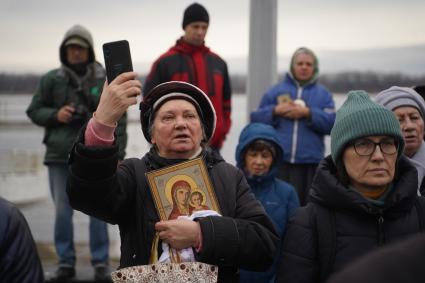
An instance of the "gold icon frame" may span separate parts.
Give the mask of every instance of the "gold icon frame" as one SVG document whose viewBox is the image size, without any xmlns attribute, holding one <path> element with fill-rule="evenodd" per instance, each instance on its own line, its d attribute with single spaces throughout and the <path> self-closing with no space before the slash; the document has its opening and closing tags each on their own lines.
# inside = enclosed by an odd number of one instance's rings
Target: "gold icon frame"
<svg viewBox="0 0 425 283">
<path fill-rule="evenodd" d="M 148 180 L 149 186 L 159 215 L 161 220 L 168 220 L 175 206 L 172 194 L 172 188 L 175 183 L 179 181 L 183 181 L 190 186 L 190 192 L 187 201 L 187 208 L 189 209 L 186 213 L 180 215 L 191 215 L 190 211 L 210 209 L 220 213 L 219 205 L 211 182 L 206 167 L 202 158 L 198 158 L 183 162 L 177 164 L 156 170 L 150 171 L 145 174 Z M 192 200 L 194 194 L 198 194 L 198 197 L 202 196 L 201 202 L 202 206 L 196 208 Z"/>
</svg>

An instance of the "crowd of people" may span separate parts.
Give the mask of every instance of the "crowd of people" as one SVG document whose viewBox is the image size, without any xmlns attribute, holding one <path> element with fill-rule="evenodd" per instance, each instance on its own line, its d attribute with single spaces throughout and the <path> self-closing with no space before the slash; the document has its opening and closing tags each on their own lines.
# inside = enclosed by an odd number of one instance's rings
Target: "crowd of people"
<svg viewBox="0 0 425 283">
<path fill-rule="evenodd" d="M 121 252 L 119 268 L 155 264 L 163 253 L 189 251 L 190 256 L 183 261 L 202 262 L 218 268 L 218 282 L 399 282 L 406 278 L 394 271 L 406 272 L 410 282 L 421 282 L 425 276 L 419 263 L 425 239 L 417 234 L 425 231 L 425 163 L 424 124 L 425 106 L 423 86 L 411 87 L 392 86 L 373 97 L 364 91 L 350 91 L 343 105 L 337 110 L 331 92 L 318 82 L 319 62 L 313 51 L 305 47 L 295 50 L 287 73 L 281 82 L 266 90 L 257 109 L 250 113 L 250 120 L 241 132 L 235 152 L 236 166 L 229 163 L 219 154 L 231 126 L 231 85 L 226 62 L 204 44 L 210 20 L 206 8 L 195 2 L 185 9 L 182 22 L 183 34 L 171 48 L 155 60 L 143 86 L 135 72 L 121 73 L 110 83 L 105 82 L 105 71 L 95 57 L 91 32 L 78 24 L 66 32 L 59 48 L 60 66 L 43 76 L 26 112 L 33 122 L 45 129 L 43 141 L 46 147 L 44 162 L 48 169 L 50 190 L 55 209 L 54 241 L 59 263 L 52 279 L 58 282 L 71 279 L 77 274 L 72 219 L 74 208 L 90 216 L 90 249 L 95 281 L 110 281 L 107 223 L 118 225 L 121 239 Z M 10 282 L 44 282 L 44 276 L 33 238 L 24 217 L 13 204 L 0 198 L 0 274 Z M 169 186 L 169 205 L 162 208 L 169 211 L 166 218 L 160 217 L 158 201 L 147 175 L 198 159 L 205 165 L 212 196 L 194 181 L 179 180 Z M 125 158 L 127 109 L 138 102 L 137 96 L 143 96 L 139 106 L 142 132 L 151 149 L 140 158 Z M 330 156 L 325 156 L 325 135 L 330 135 Z M 171 256 L 161 262 L 172 263 Z"/>
</svg>

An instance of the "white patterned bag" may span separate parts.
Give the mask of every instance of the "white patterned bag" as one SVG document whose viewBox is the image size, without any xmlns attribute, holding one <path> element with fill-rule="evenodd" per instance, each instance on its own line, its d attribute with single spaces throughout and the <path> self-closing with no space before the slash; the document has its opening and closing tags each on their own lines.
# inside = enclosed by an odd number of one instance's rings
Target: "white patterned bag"
<svg viewBox="0 0 425 283">
<path fill-rule="evenodd" d="M 171 282 L 178 283 L 184 283 L 188 282 L 199 283 L 216 283 L 218 275 L 218 267 L 204 263 L 198 262 L 184 262 L 182 263 L 161 263 L 128 267 L 112 272 L 112 279 L 114 283 L 167 283 Z"/>
<path fill-rule="evenodd" d="M 163 249 L 163 253 L 158 263 L 158 256 L 157 251 L 159 240 L 158 234 L 156 234 L 151 247 L 151 257 L 149 262 L 153 264 L 135 266 L 124 268 L 111 273 L 112 279 L 114 283 L 184 283 L 188 282 L 195 283 L 216 283 L 218 276 L 218 267 L 216 266 L 194 261 L 194 257 L 191 247 L 180 251 L 170 248 L 167 244 L 162 243 Z M 220 216 L 217 212 L 208 210 L 209 211 L 199 211 L 193 214 L 189 217 L 178 217 L 192 220 L 197 217 L 203 217 L 211 215 Z M 182 258 L 186 262 L 181 262 Z"/>
</svg>

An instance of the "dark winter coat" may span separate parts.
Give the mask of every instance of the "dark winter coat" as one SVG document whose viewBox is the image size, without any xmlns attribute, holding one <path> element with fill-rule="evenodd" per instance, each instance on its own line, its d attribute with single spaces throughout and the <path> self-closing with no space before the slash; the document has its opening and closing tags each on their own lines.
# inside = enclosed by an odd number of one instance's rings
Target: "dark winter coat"
<svg viewBox="0 0 425 283">
<path fill-rule="evenodd" d="M 173 164 L 182 160 L 169 160 L 159 157 L 153 149 L 141 159 L 134 158 L 125 160 L 117 169 L 117 146 L 99 148 L 87 147 L 80 142 L 75 145 L 70 157 L 70 178 L 67 190 L 72 207 L 85 213 L 94 216 L 110 223 L 119 225 L 121 240 L 121 253 L 120 268 L 148 264 L 153 237 L 155 232 L 154 225 L 159 220 L 144 172 Z M 238 282 L 238 268 L 250 269 L 260 271 L 267 269 L 272 262 L 275 254 L 278 239 L 274 226 L 261 205 L 250 191 L 242 172 L 224 161 L 218 156 L 204 150 L 202 154 L 208 170 L 220 207 L 223 217 L 207 217 L 199 219 L 202 233 L 203 244 L 201 252 L 196 254 L 196 260 L 219 266 L 219 282 Z"/>
<path fill-rule="evenodd" d="M 0 281 L 11 283 L 40 283 L 44 282 L 44 277 L 41 262 L 37 252 L 37 249 L 27 222 L 21 212 L 11 203 L 0 197 Z"/>
<path fill-rule="evenodd" d="M 152 88 L 161 83 L 169 81 L 181 81 L 188 82 L 202 89 L 208 96 L 212 103 L 217 115 L 216 129 L 210 143 L 215 148 L 221 148 L 231 125 L 231 85 L 226 62 L 204 45 L 198 46 L 190 45 L 180 38 L 173 47 L 172 47 L 155 61 L 145 82 L 143 91 L 146 95 Z"/>
<path fill-rule="evenodd" d="M 307 206 L 298 209 L 288 225 L 284 240 L 282 258 L 278 275 L 278 282 L 290 283 L 295 282 L 323 282 L 331 274 L 340 270 L 357 258 L 379 247 L 405 238 L 422 230 L 423 216 L 422 210 L 418 209 L 417 202 L 421 201 L 423 206 L 425 199 L 417 196 L 417 172 L 411 163 L 403 156 L 398 162 L 398 177 L 393 181 L 391 190 L 382 206 L 375 204 L 353 189 L 345 188 L 335 177 L 336 169 L 330 156 L 321 162 L 315 176 L 310 195 L 312 200 Z M 327 238 L 333 238 L 333 241 L 322 240 L 319 226 L 327 225 L 334 228 L 327 232 Z M 326 211 L 332 225 L 328 225 L 322 216 L 317 224 L 319 206 Z M 325 258 L 324 253 L 331 254 Z"/>
<path fill-rule="evenodd" d="M 81 33 L 79 29 L 71 29 L 64 38 L 62 42 L 59 50 L 62 67 L 50 71 L 42 77 L 39 83 L 31 102 L 26 111 L 29 118 L 37 125 L 45 128 L 43 142 L 46 146 L 46 150 L 44 160 L 44 164 L 53 163 L 59 163 L 66 164 L 69 152 L 78 135 L 80 129 L 92 116 L 92 114 L 96 109 L 99 102 L 106 76 L 104 68 L 95 60 L 91 37 L 85 33 Z M 66 58 L 66 48 L 64 44 L 68 39 L 77 36 L 83 38 L 89 45 L 89 61 L 87 67 L 87 73 L 83 76 L 79 76 L 70 68 Z M 120 150 L 120 159 L 124 158 L 127 141 L 126 126 L 127 119 L 125 114 L 119 121 L 116 133 Z M 62 123 L 57 120 L 57 114 L 60 108 L 66 105 L 72 105 L 76 108 L 71 123 L 67 124 Z"/>
<path fill-rule="evenodd" d="M 361 258 L 348 266 L 340 272 L 331 277 L 328 283 L 407 283 L 421 283 L 425 282 L 425 271 L 424 267 L 425 257 L 425 234 L 421 233 L 410 237 L 396 244 L 384 247 Z"/>
</svg>

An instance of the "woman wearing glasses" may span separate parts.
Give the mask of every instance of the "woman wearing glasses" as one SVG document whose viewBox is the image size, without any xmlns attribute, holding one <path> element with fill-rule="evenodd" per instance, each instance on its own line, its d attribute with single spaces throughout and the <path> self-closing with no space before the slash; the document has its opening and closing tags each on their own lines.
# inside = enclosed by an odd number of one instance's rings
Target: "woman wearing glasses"
<svg viewBox="0 0 425 283">
<path fill-rule="evenodd" d="M 346 266 L 355 259 L 381 246 L 397 241 L 422 230 L 424 216 L 425 199 L 417 196 L 417 180 L 415 167 L 402 155 L 404 148 L 404 141 L 397 118 L 391 111 L 371 101 L 367 93 L 360 91 L 353 91 L 348 94 L 347 100 L 337 112 L 335 124 L 331 132 L 331 155 L 323 160 L 318 167 L 311 189 L 311 199 L 307 206 L 298 209 L 288 225 L 283 244 L 283 250 L 277 282 L 324 282 L 330 275 Z"/>
</svg>

